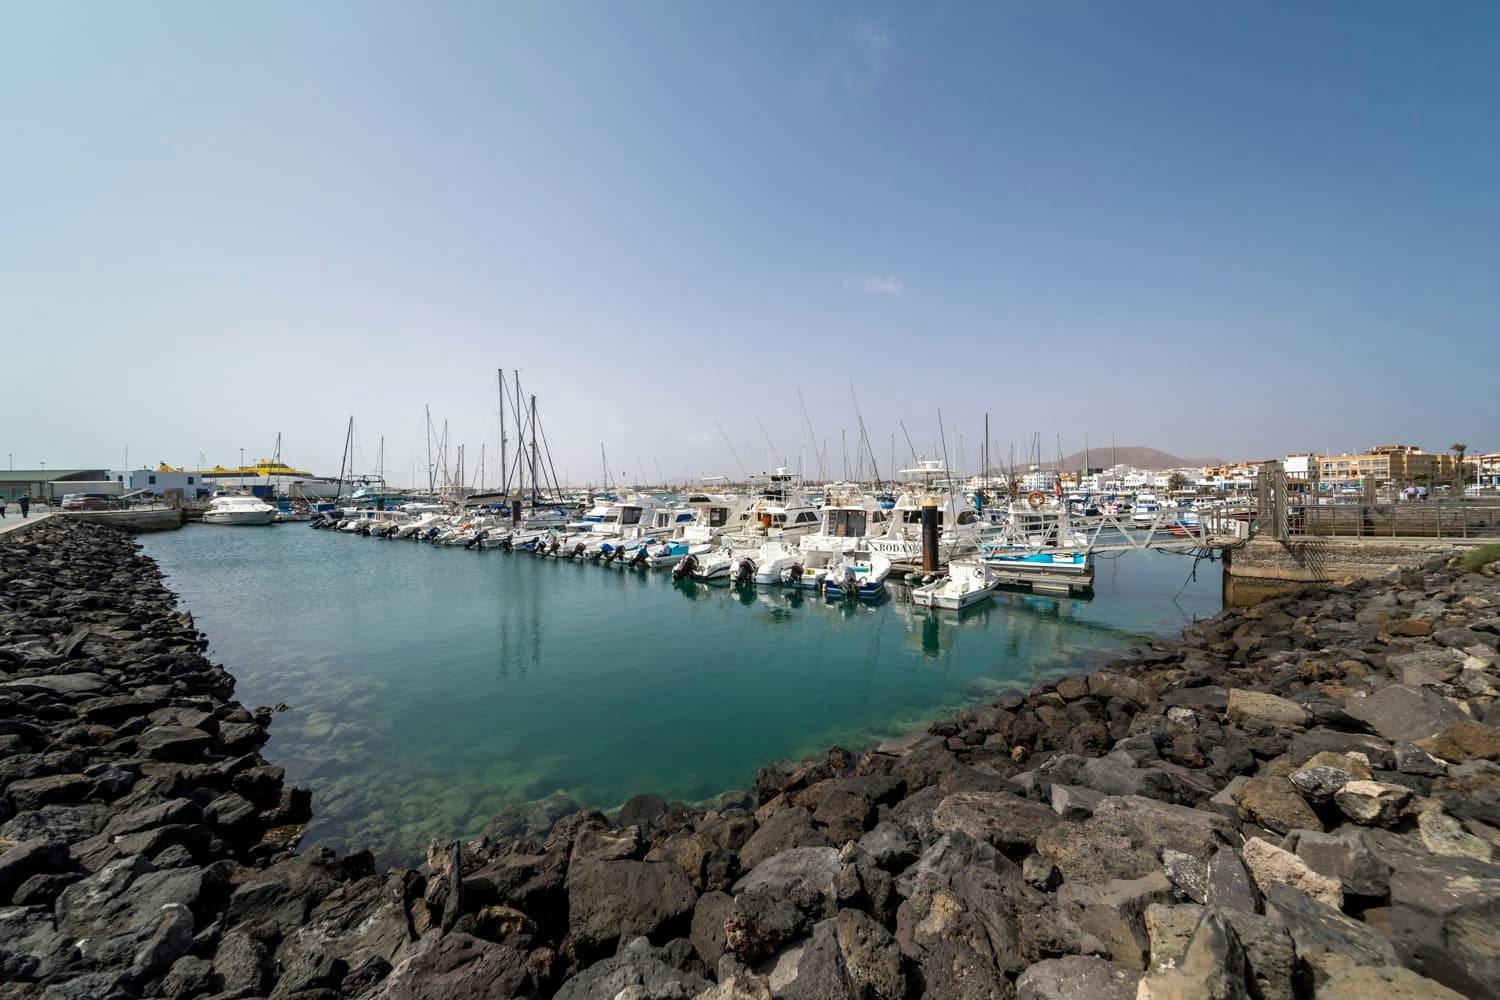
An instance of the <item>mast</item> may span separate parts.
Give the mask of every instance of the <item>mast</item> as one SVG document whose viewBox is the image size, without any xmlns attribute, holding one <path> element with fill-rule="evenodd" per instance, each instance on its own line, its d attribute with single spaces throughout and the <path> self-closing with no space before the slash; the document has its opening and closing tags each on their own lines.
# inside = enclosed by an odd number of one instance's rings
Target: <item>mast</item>
<svg viewBox="0 0 1500 1000">
<path fill-rule="evenodd" d="M 349 419 L 346 434 L 346 439 L 338 483 L 336 488 L 335 501 L 342 492 L 346 468 L 350 455 L 350 449 L 352 444 L 353 422 L 353 415 Z"/>
<path fill-rule="evenodd" d="M 522 419 L 520 407 L 521 403 L 519 376 L 519 371 L 517 368 L 514 372 L 514 391 L 512 400 L 515 407 L 519 438 L 518 442 L 517 465 L 517 491 L 518 503 L 524 498 L 525 480 L 525 465 L 522 459 L 525 445 L 525 424 Z"/>
<path fill-rule="evenodd" d="M 430 404 L 424 404 L 426 419 L 427 464 L 429 473 L 429 499 L 435 498 L 436 494 L 434 477 L 435 471 L 432 455 L 432 425 L 430 415 Z"/>
<path fill-rule="evenodd" d="M 532 433 L 530 463 L 531 467 L 533 505 L 537 499 L 537 483 L 536 478 L 537 446 L 536 409 L 536 397 L 533 393 L 530 397 L 530 420 Z"/>
<path fill-rule="evenodd" d="M 500 432 L 500 466 L 502 475 L 501 484 L 501 491 L 503 495 L 508 495 L 508 485 L 509 471 L 507 461 L 507 443 L 505 425 L 505 409 L 503 368 L 497 368 Z"/>
</svg>

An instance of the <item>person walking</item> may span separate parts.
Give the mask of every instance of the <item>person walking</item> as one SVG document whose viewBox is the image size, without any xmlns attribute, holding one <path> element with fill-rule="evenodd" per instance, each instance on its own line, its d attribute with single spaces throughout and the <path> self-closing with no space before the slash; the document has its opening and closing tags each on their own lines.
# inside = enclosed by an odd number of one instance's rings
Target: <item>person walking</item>
<svg viewBox="0 0 1500 1000">
<path fill-rule="evenodd" d="M 7 502 L 7 498 L 0 494 L 0 519 L 4 519 L 6 512 Z"/>
<path fill-rule="evenodd" d="M 30 500 L 29 496 L 23 495 L 17 500 L 21 511 L 21 516 L 25 519 L 29 517 Z"/>
</svg>

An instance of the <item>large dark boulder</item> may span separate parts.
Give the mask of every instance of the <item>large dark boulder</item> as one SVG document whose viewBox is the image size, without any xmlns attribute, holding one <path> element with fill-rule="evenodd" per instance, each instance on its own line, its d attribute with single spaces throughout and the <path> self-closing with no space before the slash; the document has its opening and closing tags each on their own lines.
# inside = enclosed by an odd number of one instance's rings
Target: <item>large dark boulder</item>
<svg viewBox="0 0 1500 1000">
<path fill-rule="evenodd" d="M 579 955 L 597 954 L 613 947 L 617 941 L 644 936 L 663 942 L 686 931 L 697 897 L 689 879 L 676 863 L 626 860 L 591 860 L 572 865 L 567 874 L 568 908 L 568 932 Z"/>
<path fill-rule="evenodd" d="M 623 946 L 615 956 L 595 963 L 563 984 L 555 996 L 555 1000 L 593 1000 L 597 998 L 625 996 L 637 1000 L 686 1000 L 713 986 L 711 982 L 695 973 L 683 971 L 673 963 L 667 949 L 654 949 L 646 938 L 640 937 Z"/>
<path fill-rule="evenodd" d="M 525 954 L 512 947 L 482 940 L 462 932 L 443 934 L 434 931 L 421 939 L 402 962 L 392 969 L 379 988 L 369 995 L 369 1000 L 504 1000 L 535 997 L 537 993 Z"/>
<path fill-rule="evenodd" d="M 831 845 L 830 839 L 814 825 L 811 813 L 803 807 L 790 807 L 778 811 L 756 829 L 739 851 L 741 870 L 751 870 L 767 858 L 787 849 L 803 847 L 826 847 Z"/>
</svg>

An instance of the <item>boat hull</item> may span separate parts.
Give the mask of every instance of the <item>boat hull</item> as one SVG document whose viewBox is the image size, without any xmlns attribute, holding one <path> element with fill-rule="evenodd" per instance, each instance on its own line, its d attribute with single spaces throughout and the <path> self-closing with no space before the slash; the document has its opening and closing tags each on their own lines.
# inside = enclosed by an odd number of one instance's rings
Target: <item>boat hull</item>
<svg viewBox="0 0 1500 1000">
<path fill-rule="evenodd" d="M 269 525 L 275 522 L 276 511 L 272 509 L 265 511 L 241 511 L 221 512 L 207 511 L 202 517 L 202 523 L 241 526 L 250 526 Z"/>
</svg>

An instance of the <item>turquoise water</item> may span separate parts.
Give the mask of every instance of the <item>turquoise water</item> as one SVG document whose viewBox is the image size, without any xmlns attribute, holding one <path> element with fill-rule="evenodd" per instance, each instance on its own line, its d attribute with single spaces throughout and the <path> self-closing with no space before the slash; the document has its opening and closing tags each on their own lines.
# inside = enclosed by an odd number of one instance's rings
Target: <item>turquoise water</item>
<svg viewBox="0 0 1500 1000">
<path fill-rule="evenodd" d="M 1084 657 L 1106 655 L 1154 633 L 1170 633 L 1219 607 L 1219 567 L 1205 562 L 1174 603 L 1194 563 L 1183 557 L 1146 553 L 1100 562 L 1092 601 L 1002 593 L 994 604 L 959 615 L 915 608 L 898 595 L 874 606 L 825 602 L 820 596 L 671 582 L 669 575 L 340 534 L 291 524 L 263 529 L 191 525 L 179 532 L 144 536 L 143 542 L 212 643 L 210 653 L 235 675 L 242 703 L 290 706 L 276 717 L 265 753 L 294 783 L 313 788 L 315 816 L 305 841 L 398 855 L 423 847 L 430 837 L 475 835 L 499 808 L 560 791 L 604 809 L 646 790 L 694 802 L 746 785 L 765 762 L 898 735 L 958 706 L 1034 681 Z"/>
</svg>

